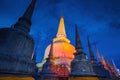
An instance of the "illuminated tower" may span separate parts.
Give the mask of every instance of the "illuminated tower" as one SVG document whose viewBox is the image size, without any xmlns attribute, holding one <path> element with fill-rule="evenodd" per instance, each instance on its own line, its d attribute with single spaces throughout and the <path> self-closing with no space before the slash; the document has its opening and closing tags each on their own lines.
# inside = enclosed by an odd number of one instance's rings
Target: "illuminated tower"
<svg viewBox="0 0 120 80">
<path fill-rule="evenodd" d="M 83 51 L 82 45 L 80 39 L 77 27 L 76 25 L 76 51 L 74 55 L 75 57 L 71 63 L 71 72 L 70 76 L 73 77 L 78 77 L 83 76 L 83 77 L 87 76 L 85 77 L 90 76 L 95 76 L 95 72 L 94 74 L 93 69 L 91 64 L 88 60 L 88 59 L 86 55 Z"/>
<path fill-rule="evenodd" d="M 22 17 L 20 17 L 16 24 L 10 28 L 4 28 L 0 29 L 0 72 L 2 75 L 7 74 L 8 77 L 11 73 L 12 74 L 16 76 L 19 75 L 32 75 L 34 71 L 35 66 L 33 61 L 31 60 L 31 56 L 33 51 L 34 45 L 34 41 L 33 39 L 29 34 L 31 24 L 31 20 L 35 5 L 36 1 L 37 0 L 32 0 L 31 4 L 30 4 L 25 12 Z M 13 77 L 12 80 L 14 80 Z M 3 78 L 2 80 L 4 80 Z M 9 78 L 8 80 L 10 80 Z"/>
<path fill-rule="evenodd" d="M 59 25 L 58 30 L 56 37 L 56 38 L 53 39 L 54 48 L 53 51 L 53 57 L 56 59 L 54 61 L 56 65 L 59 64 L 64 64 L 64 61 L 60 61 L 62 60 L 60 59 L 62 56 L 64 54 L 68 60 L 68 64 L 69 66 L 74 57 L 73 52 L 74 54 L 75 50 L 74 46 L 71 45 L 69 40 L 67 38 L 65 30 L 64 19 L 65 18 L 61 17 Z M 44 59 L 46 59 L 48 56 L 50 48 L 50 45 L 46 48 L 45 53 Z"/>
<path fill-rule="evenodd" d="M 54 64 L 53 59 L 54 61 L 53 54 L 54 45 L 52 40 L 50 51 L 48 57 L 46 61 L 43 65 L 42 71 L 40 72 L 41 80 L 47 80 L 45 79 L 54 80 L 55 76 L 56 78 L 57 76 L 54 70 Z"/>
</svg>

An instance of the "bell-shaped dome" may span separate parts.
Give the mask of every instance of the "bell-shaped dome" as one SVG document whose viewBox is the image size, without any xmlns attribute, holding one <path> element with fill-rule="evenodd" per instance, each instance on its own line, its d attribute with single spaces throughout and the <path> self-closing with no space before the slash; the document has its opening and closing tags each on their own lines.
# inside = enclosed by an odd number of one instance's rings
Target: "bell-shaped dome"
<svg viewBox="0 0 120 80">
<path fill-rule="evenodd" d="M 55 60 L 55 63 L 58 64 L 63 63 L 67 63 L 71 62 L 72 59 L 73 61 L 74 55 L 73 54 L 75 51 L 74 45 L 73 47 L 71 44 L 64 42 L 54 42 L 53 45 L 53 56 Z M 50 50 L 50 46 L 52 45 L 50 45 L 46 48 L 44 58 L 45 60 L 48 56 Z"/>
</svg>

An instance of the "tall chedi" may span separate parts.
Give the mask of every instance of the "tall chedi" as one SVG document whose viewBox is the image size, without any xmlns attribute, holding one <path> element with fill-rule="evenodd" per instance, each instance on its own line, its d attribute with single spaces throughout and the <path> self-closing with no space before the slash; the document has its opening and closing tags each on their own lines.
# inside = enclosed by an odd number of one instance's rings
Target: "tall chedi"
<svg viewBox="0 0 120 80">
<path fill-rule="evenodd" d="M 94 72 L 91 64 L 87 57 L 87 56 L 83 51 L 82 45 L 80 39 L 77 27 L 76 25 L 76 51 L 74 55 L 75 57 L 71 63 L 71 69 L 70 80 L 75 80 L 73 79 L 78 80 L 89 80 L 87 79 L 92 80 L 98 80 L 98 78 L 94 76 L 96 76 L 96 74 Z"/>
<path fill-rule="evenodd" d="M 96 60 L 93 52 L 91 44 L 89 38 L 88 39 L 88 47 L 90 55 L 90 59 L 93 69 L 96 74 L 100 79 L 100 80 L 109 79 L 109 74 L 107 70 L 105 70 L 103 65 L 101 64 L 100 55 L 97 48 L 96 47 L 96 52 L 98 59 L 98 61 Z"/>
<path fill-rule="evenodd" d="M 54 62 L 53 51 L 55 47 L 54 46 L 53 42 L 52 40 L 50 51 L 48 57 L 46 61 L 43 65 L 42 71 L 40 73 L 40 80 L 49 80 L 47 79 L 52 80 L 56 80 L 57 78 L 57 76 L 55 72 L 57 71 L 54 71 L 55 66 Z"/>
<path fill-rule="evenodd" d="M 55 60 L 54 61 L 56 65 L 63 64 L 68 64 L 70 67 L 70 64 L 74 57 L 73 52 L 74 54 L 75 50 L 74 46 L 70 44 L 70 40 L 67 39 L 65 28 L 64 19 L 65 18 L 61 17 L 58 30 L 56 37 L 56 38 L 53 39 L 54 48 L 53 51 L 53 56 Z M 46 59 L 48 56 L 50 49 L 50 45 L 46 48 L 45 53 L 44 59 Z M 62 55 L 66 56 L 66 58 L 67 62 L 63 61 L 61 61 L 61 58 L 64 56 Z"/>
<path fill-rule="evenodd" d="M 11 80 L 9 78 L 12 73 L 12 77 L 15 76 L 20 75 L 22 78 L 22 75 L 31 76 L 33 74 L 35 66 L 33 60 L 32 62 L 31 57 L 33 50 L 34 46 L 34 42 L 33 38 L 29 35 L 30 27 L 32 23 L 31 24 L 31 20 L 34 9 L 36 1 L 37 0 L 32 0 L 31 4 L 30 4 L 25 12 L 22 17 L 20 17 L 16 24 L 10 28 L 1 28 L 0 31 L 0 75 L 4 76 L 3 78 L 2 76 L 2 80 L 5 80 L 7 77 L 7 80 Z M 20 77 L 18 79 L 18 80 L 22 80 L 24 78 L 19 79 Z M 17 80 L 17 78 L 15 78 L 15 80 Z M 13 77 L 12 80 L 14 80 L 14 79 Z M 1 76 L 0 78 L 1 79 Z"/>
</svg>

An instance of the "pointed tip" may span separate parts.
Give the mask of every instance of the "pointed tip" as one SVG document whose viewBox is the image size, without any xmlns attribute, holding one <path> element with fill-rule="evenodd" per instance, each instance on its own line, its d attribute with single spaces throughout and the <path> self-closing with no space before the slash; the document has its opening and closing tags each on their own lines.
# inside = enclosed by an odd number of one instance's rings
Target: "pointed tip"
<svg viewBox="0 0 120 80">
<path fill-rule="evenodd" d="M 89 36 L 87 36 L 88 45 L 91 49 L 91 45 Z"/>
<path fill-rule="evenodd" d="M 35 2 L 37 1 L 35 0 L 31 0 Z"/>
<path fill-rule="evenodd" d="M 75 26 L 75 31 L 78 32 L 78 28 L 76 23 Z"/>
<path fill-rule="evenodd" d="M 91 45 L 89 37 L 87 37 L 88 45 L 90 51 L 91 49 Z"/>
<path fill-rule="evenodd" d="M 61 20 L 61 18 L 64 19 L 64 15 L 62 13 L 60 18 Z"/>
<path fill-rule="evenodd" d="M 64 17 L 65 16 L 61 15 L 60 20 L 60 22 L 64 21 Z"/>
<path fill-rule="evenodd" d="M 36 3 L 36 0 L 32 0 L 31 3 L 31 4 Z"/>
</svg>

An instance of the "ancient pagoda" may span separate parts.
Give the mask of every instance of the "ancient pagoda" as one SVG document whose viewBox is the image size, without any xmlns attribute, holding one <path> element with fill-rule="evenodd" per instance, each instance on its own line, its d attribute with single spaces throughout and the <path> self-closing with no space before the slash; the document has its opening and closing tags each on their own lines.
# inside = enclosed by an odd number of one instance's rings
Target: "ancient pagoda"
<svg viewBox="0 0 120 80">
<path fill-rule="evenodd" d="M 96 53 L 98 57 L 98 61 L 96 60 L 92 49 L 92 46 L 91 46 L 89 38 L 88 39 L 88 47 L 90 55 L 90 59 L 93 69 L 96 74 L 101 80 L 108 79 L 110 78 L 109 72 L 106 70 L 105 69 L 101 62 L 100 58 L 99 57 L 99 53 L 97 49 Z"/>
<path fill-rule="evenodd" d="M 23 80 L 23 79 L 25 80 L 29 78 L 31 80 L 31 78 L 30 78 L 34 72 L 35 66 L 34 61 L 31 60 L 31 56 L 34 48 L 34 42 L 33 38 L 29 35 L 30 29 L 30 27 L 32 24 L 31 20 L 35 5 L 36 1 L 37 0 L 32 0 L 30 4 L 24 14 L 19 19 L 12 27 L 8 28 L 1 28 L 0 31 L 0 79 L 5 80 Z"/>
<path fill-rule="evenodd" d="M 74 57 L 75 57 L 71 63 L 71 67 L 70 80 L 75 80 L 73 79 L 79 80 L 83 80 L 81 79 L 85 80 L 89 79 L 90 80 L 98 80 L 98 77 L 97 79 L 96 75 L 93 70 L 91 63 L 88 59 L 86 53 L 84 53 L 82 45 L 80 39 L 77 27 L 76 25 L 75 31 L 76 29 L 75 33 L 76 31 L 76 43 L 75 48 L 76 46 L 76 52 L 74 53 Z"/>
</svg>

